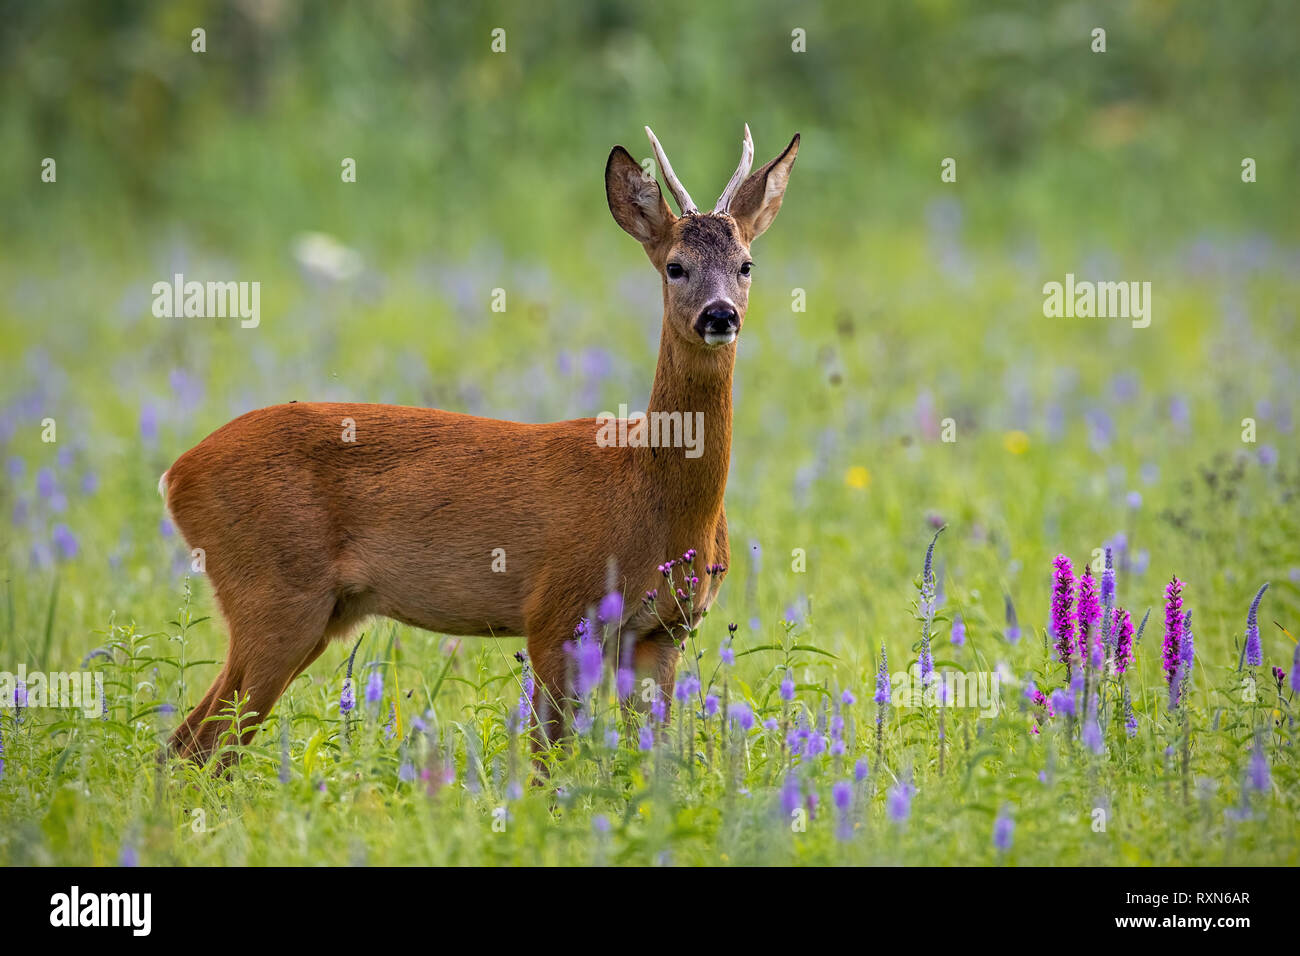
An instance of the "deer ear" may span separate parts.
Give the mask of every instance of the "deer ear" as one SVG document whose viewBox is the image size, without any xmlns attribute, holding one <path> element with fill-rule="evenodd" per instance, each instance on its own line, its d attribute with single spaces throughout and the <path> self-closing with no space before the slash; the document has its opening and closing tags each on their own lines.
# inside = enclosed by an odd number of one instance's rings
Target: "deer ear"
<svg viewBox="0 0 1300 956">
<path fill-rule="evenodd" d="M 740 187 L 730 205 L 729 213 L 735 219 L 746 242 L 751 242 L 765 231 L 774 219 L 781 206 L 791 170 L 798 151 L 800 136 L 796 133 L 790 143 L 780 155 L 750 175 Z"/>
<path fill-rule="evenodd" d="M 616 222 L 628 233 L 645 245 L 657 243 L 669 230 L 675 218 L 664 199 L 655 178 L 643 170 L 622 146 L 615 146 L 610 154 L 605 171 L 605 184 L 609 208 Z"/>
</svg>

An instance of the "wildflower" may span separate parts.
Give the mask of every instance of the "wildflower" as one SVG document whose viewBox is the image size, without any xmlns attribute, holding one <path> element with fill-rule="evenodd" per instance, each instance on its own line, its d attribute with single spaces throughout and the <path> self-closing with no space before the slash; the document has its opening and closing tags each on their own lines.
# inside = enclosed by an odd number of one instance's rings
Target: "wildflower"
<svg viewBox="0 0 1300 956">
<path fill-rule="evenodd" d="M 1248 775 L 1249 786 L 1256 791 L 1262 793 L 1270 787 L 1270 772 L 1268 763 L 1261 744 L 1261 740 L 1257 737 L 1251 753 Z"/>
<path fill-rule="evenodd" d="M 869 774 L 869 766 L 865 758 L 859 760 L 855 763 L 854 772 L 854 778 L 856 782 L 861 782 L 866 779 Z"/>
<path fill-rule="evenodd" d="M 1058 688 L 1052 692 L 1050 699 L 1050 705 L 1054 711 L 1072 717 L 1076 716 L 1076 703 L 1074 694 L 1066 688 Z"/>
<path fill-rule="evenodd" d="M 1112 626 L 1115 637 L 1115 670 L 1117 674 L 1124 674 L 1133 660 L 1133 638 L 1134 632 L 1131 617 L 1128 611 L 1118 607 L 1113 610 L 1113 622 Z"/>
<path fill-rule="evenodd" d="M 1281 695 L 1284 687 L 1286 674 L 1279 666 L 1272 666 L 1272 672 L 1278 692 Z"/>
<path fill-rule="evenodd" d="M 781 792 L 781 803 L 784 813 L 788 816 L 800 807 L 802 798 L 799 782 L 794 772 L 790 772 L 786 775 Z"/>
<path fill-rule="evenodd" d="M 876 677 L 876 689 L 873 699 L 881 710 L 890 703 L 891 695 L 890 677 L 888 672 L 887 653 L 885 647 L 882 642 L 880 661 Z"/>
<path fill-rule="evenodd" d="M 719 658 L 723 664 L 730 666 L 734 665 L 735 661 L 735 656 L 732 644 L 732 638 L 728 637 L 721 645 L 719 649 Z M 736 627 L 733 623 L 731 627 Z"/>
<path fill-rule="evenodd" d="M 719 699 L 716 694 L 710 694 L 706 696 L 704 704 L 704 713 L 706 717 L 713 717 L 719 712 Z"/>
<path fill-rule="evenodd" d="M 728 716 L 734 726 L 738 725 L 742 730 L 748 732 L 754 725 L 754 714 L 747 704 L 741 700 L 730 704 L 728 710 Z"/>
<path fill-rule="evenodd" d="M 993 842 L 996 849 L 1000 852 L 1005 852 L 1009 850 L 1012 844 L 1014 832 L 1014 821 L 1005 807 L 995 820 L 993 831 Z"/>
<path fill-rule="evenodd" d="M 653 718 L 660 723 L 666 722 L 667 718 L 667 702 L 664 696 L 657 694 L 651 704 L 650 710 Z"/>
<path fill-rule="evenodd" d="M 842 703 L 847 706 L 851 706 L 856 703 L 856 698 L 850 689 L 846 689 L 842 692 L 841 699 Z"/>
<path fill-rule="evenodd" d="M 635 675 L 632 669 L 627 667 L 620 667 L 616 675 L 616 690 L 619 698 L 627 698 L 632 694 L 635 684 Z"/>
<path fill-rule="evenodd" d="M 639 749 L 643 752 L 647 752 L 653 749 L 654 743 L 654 737 L 653 732 L 648 723 L 640 728 L 638 743 Z"/>
<path fill-rule="evenodd" d="M 377 706 L 383 696 L 383 678 L 380 669 L 373 668 L 367 683 L 365 698 L 367 705 L 371 707 Z"/>
<path fill-rule="evenodd" d="M 1262 665 L 1262 651 L 1257 618 L 1258 608 L 1265 591 L 1270 586 L 1267 581 L 1261 586 L 1251 604 L 1248 614 L 1246 633 L 1246 661 L 1249 666 L 1256 667 Z"/>
<path fill-rule="evenodd" d="M 78 542 L 76 537 L 66 524 L 58 523 L 52 529 L 52 541 L 59 554 L 60 558 L 64 560 L 69 560 L 75 557 L 78 552 Z"/>
<path fill-rule="evenodd" d="M 793 701 L 795 694 L 795 685 L 791 673 L 788 669 L 785 676 L 780 685 L 780 698 L 787 703 Z"/>
<path fill-rule="evenodd" d="M 1074 637 L 1073 597 L 1075 582 L 1072 567 L 1068 557 L 1059 553 L 1054 561 L 1053 594 L 1051 613 L 1051 628 L 1059 660 L 1070 666 Z"/>
<path fill-rule="evenodd" d="M 832 788 L 832 796 L 833 802 L 837 809 L 843 812 L 848 810 L 851 805 L 853 790 L 852 786 L 848 781 L 842 780 L 835 783 Z"/>
<path fill-rule="evenodd" d="M 606 731 L 605 742 L 607 749 L 613 750 L 617 749 L 620 738 L 619 732 L 612 728 Z"/>
<path fill-rule="evenodd" d="M 408 783 L 412 782 L 416 776 L 415 769 L 409 758 L 403 760 L 399 767 L 398 777 L 400 781 Z"/>
<path fill-rule="evenodd" d="M 1183 628 L 1182 601 L 1182 590 L 1185 585 L 1174 576 L 1166 588 L 1166 608 L 1163 650 L 1163 668 L 1165 672 L 1167 683 L 1173 684 L 1180 659 Z"/>
<path fill-rule="evenodd" d="M 1128 686 L 1125 685 L 1123 693 L 1123 702 L 1125 717 L 1125 728 L 1129 738 L 1135 738 L 1138 728 L 1138 722 L 1132 707 L 1131 695 Z"/>
<path fill-rule="evenodd" d="M 1101 600 L 1103 605 L 1108 607 L 1113 606 L 1116 593 L 1116 580 L 1111 547 L 1107 546 L 1105 550 L 1104 568 L 1102 576 L 1101 589 Z"/>
<path fill-rule="evenodd" d="M 951 642 L 953 645 L 960 646 L 964 645 L 966 636 L 966 628 L 964 620 L 960 614 L 955 614 L 951 629 Z"/>
<path fill-rule="evenodd" d="M 887 814 L 892 821 L 900 825 L 906 822 L 910 814 L 912 789 L 909 783 L 900 781 L 895 787 L 890 790 L 887 796 Z"/>
<path fill-rule="evenodd" d="M 1132 510 L 1136 510 L 1140 508 L 1142 504 L 1142 494 L 1135 490 L 1129 492 L 1126 499 L 1127 506 Z"/>
<path fill-rule="evenodd" d="M 1096 628 L 1101 619 L 1101 608 L 1098 598 L 1095 581 L 1090 566 L 1085 566 L 1085 570 L 1079 582 L 1077 610 L 1078 634 L 1078 645 L 1081 664 L 1088 661 L 1092 654 L 1090 643 L 1097 640 Z"/>
<path fill-rule="evenodd" d="M 598 610 L 599 619 L 608 624 L 617 624 L 621 622 L 623 610 L 623 599 L 622 594 L 616 591 L 611 591 L 602 598 Z"/>
</svg>

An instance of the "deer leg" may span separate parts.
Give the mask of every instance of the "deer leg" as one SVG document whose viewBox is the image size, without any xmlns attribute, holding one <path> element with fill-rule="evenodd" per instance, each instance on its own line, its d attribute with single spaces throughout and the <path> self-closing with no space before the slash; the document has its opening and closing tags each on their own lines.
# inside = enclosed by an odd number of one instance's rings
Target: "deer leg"
<svg viewBox="0 0 1300 956">
<path fill-rule="evenodd" d="M 250 717 L 240 720 L 240 743 L 248 743 L 262 721 L 289 685 L 327 646 L 325 632 L 331 605 L 323 607 L 314 608 L 300 603 L 297 614 L 288 614 L 296 626 L 269 630 L 246 617 L 227 615 L 231 636 L 226 662 L 204 698 L 172 736 L 171 748 L 182 756 L 200 762 L 205 761 L 218 747 L 231 728 L 233 721 L 214 719 L 230 708 L 238 696 L 241 713 Z"/>
</svg>

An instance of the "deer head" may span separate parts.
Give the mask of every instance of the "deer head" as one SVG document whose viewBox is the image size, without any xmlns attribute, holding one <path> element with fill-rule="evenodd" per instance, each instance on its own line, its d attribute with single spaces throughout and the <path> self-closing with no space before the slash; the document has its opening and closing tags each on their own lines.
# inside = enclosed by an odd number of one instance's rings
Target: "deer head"
<svg viewBox="0 0 1300 956">
<path fill-rule="evenodd" d="M 744 322 L 753 263 L 749 245 L 770 226 L 780 207 L 801 138 L 796 134 L 782 153 L 752 174 L 753 142 L 747 124 L 739 164 L 711 213 L 700 212 L 676 176 L 654 132 L 646 128 L 661 173 L 681 212 L 674 216 L 654 177 L 641 168 L 622 145 L 613 148 L 606 165 L 605 182 L 609 207 L 618 225 L 640 242 L 662 278 L 665 309 L 665 328 L 691 347 L 703 350 L 731 349 Z"/>
</svg>

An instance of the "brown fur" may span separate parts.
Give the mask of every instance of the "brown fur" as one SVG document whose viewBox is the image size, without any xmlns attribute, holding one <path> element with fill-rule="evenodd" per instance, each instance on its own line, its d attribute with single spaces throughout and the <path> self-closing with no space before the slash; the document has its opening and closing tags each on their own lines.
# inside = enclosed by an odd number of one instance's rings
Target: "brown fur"
<svg viewBox="0 0 1300 956">
<path fill-rule="evenodd" d="M 639 239 L 662 276 L 669 255 L 688 261 L 699 280 L 673 282 L 665 277 L 664 328 L 648 411 L 704 412 L 703 455 L 689 459 L 682 448 L 600 447 L 595 418 L 531 426 L 423 408 L 362 404 L 291 403 L 250 412 L 223 426 L 177 460 L 162 479 L 168 507 L 188 544 L 205 552 L 206 570 L 231 636 L 226 662 L 207 694 L 171 738 L 174 751 L 199 760 L 212 754 L 229 725 L 213 718 L 239 693 L 257 716 L 245 726 L 245 742 L 288 686 L 335 640 L 374 614 L 445 634 L 524 636 L 538 681 L 535 703 L 548 740 L 563 731 L 567 639 L 606 589 L 607 561 L 613 558 L 625 604 L 624 639 L 635 643 L 635 663 L 671 699 L 679 650 L 654 615 L 639 604 L 644 591 L 661 589 L 657 610 L 669 625 L 678 623 L 657 565 L 692 548 L 703 593 L 696 610 L 708 608 L 722 580 L 703 569 L 730 563 L 723 499 L 729 465 L 735 344 L 708 349 L 691 327 L 701 307 L 722 288 L 734 297 L 742 318 L 748 291 L 726 281 L 747 253 L 753 222 L 771 207 L 754 206 L 773 163 L 758 171 L 748 206 L 731 216 L 673 218 L 655 184 L 631 179 L 632 158 L 617 146 L 605 173 L 610 208 L 619 224 Z M 505 549 L 506 572 L 492 572 L 493 549 Z M 344 418 L 355 421 L 355 442 L 343 441 Z M 792 163 L 798 137 L 777 160 Z"/>
</svg>

